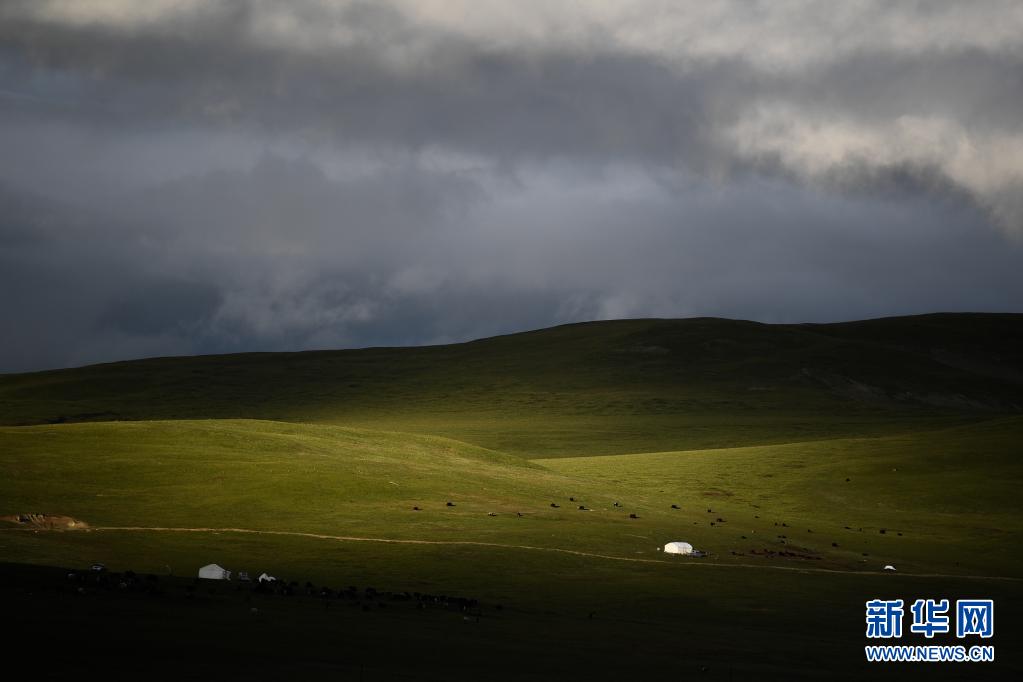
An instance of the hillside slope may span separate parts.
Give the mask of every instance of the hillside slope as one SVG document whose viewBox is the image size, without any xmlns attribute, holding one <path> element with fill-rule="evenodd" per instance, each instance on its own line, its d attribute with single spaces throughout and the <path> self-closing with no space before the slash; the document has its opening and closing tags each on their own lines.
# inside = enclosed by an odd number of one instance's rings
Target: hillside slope
<svg viewBox="0 0 1023 682">
<path fill-rule="evenodd" d="M 1021 555 L 1013 539 L 1022 529 L 1018 487 L 1023 477 L 1017 446 L 1023 437 L 1023 418 L 1015 417 L 962 427 L 895 437 L 842 439 L 759 447 L 542 460 L 540 465 L 447 439 L 326 426 L 240 420 L 222 420 L 73 424 L 0 428 L 0 516 L 9 517 L 0 530 L 43 530 L 38 524 L 13 521 L 11 515 L 48 514 L 88 523 L 89 532 L 25 533 L 0 532 L 0 556 L 38 562 L 42 550 L 66 552 L 98 542 L 103 555 L 125 562 L 139 553 L 135 545 L 152 528 L 259 531 L 278 535 L 248 539 L 266 546 L 293 538 L 369 538 L 428 543 L 485 543 L 507 548 L 534 548 L 531 562 L 554 550 L 659 561 L 658 546 L 680 537 L 713 554 L 716 563 L 874 571 L 891 562 L 908 572 L 1019 576 Z"/>
<path fill-rule="evenodd" d="M 152 652 L 182 662 L 194 676 L 198 640 L 217 643 L 206 655 L 230 676 L 278 678 L 281 670 L 387 679 L 417 678 L 430 660 L 444 679 L 493 677 L 495 659 L 510 680 L 528 666 L 537 678 L 653 679 L 683 660 L 700 679 L 863 679 L 877 672 L 863 658 L 863 603 L 879 597 L 985 597 L 997 601 L 999 664 L 951 669 L 961 679 L 1017 679 L 1023 555 L 1015 541 L 1022 530 L 1021 315 L 940 315 L 832 325 L 770 325 L 722 320 L 639 320 L 573 325 L 456 345 L 421 348 L 156 359 L 0 378 L 0 562 L 5 605 L 24 631 L 77 633 L 60 644 L 72 678 L 92 656 L 105 671 L 111 650 L 138 652 L 145 666 L 176 671 Z M 292 596 L 252 593 L 246 583 L 193 585 L 197 568 L 212 562 L 257 576 L 262 570 L 295 582 Z M 153 595 L 104 588 L 91 570 L 84 591 L 68 589 L 67 572 L 94 564 L 161 576 Z M 482 618 L 402 600 L 377 601 L 369 586 L 400 595 L 456 595 L 480 600 Z M 322 600 L 300 586 L 307 580 L 330 586 L 358 586 L 358 600 Z M 709 557 L 676 557 L 658 551 L 667 540 L 689 540 Z M 931 666 L 890 670 L 897 676 L 934 677 Z M 468 660 L 474 674 L 448 675 L 448 662 Z M 52 654 L 52 638 L 36 639 Z"/>
<path fill-rule="evenodd" d="M 130 525 L 240 527 L 328 532 L 384 527 L 414 534 L 418 523 L 435 524 L 441 511 L 449 518 L 462 516 L 466 506 L 475 513 L 527 504 L 536 508 L 538 494 L 547 497 L 564 486 L 565 479 L 521 459 L 442 438 L 334 427 L 245 420 L 112 422 L 0 428 L 3 480 L 0 495 L 7 514 L 39 512 L 73 517 L 93 526 Z M 413 506 L 423 507 L 423 514 L 414 513 Z M 445 506 L 456 499 L 458 507 Z"/>
<path fill-rule="evenodd" d="M 237 418 L 329 423 L 441 435 L 525 456 L 579 455 L 746 445 L 894 432 L 1019 412 L 1023 403 L 1023 315 L 946 314 L 829 325 L 774 325 L 705 318 L 681 320 L 633 320 L 577 324 L 447 346 L 165 358 L 0 377 L 0 423 L 11 425 L 111 420 Z"/>
<path fill-rule="evenodd" d="M 763 560 L 762 556 L 749 553 L 766 549 L 777 552 L 805 548 L 850 565 L 877 567 L 878 560 L 917 572 L 970 571 L 981 574 L 1021 575 L 1023 555 L 1014 539 L 1023 529 L 1023 503 L 1018 492 L 1023 476 L 1020 446 L 1023 441 L 1023 418 L 1015 417 L 928 432 L 876 438 L 855 438 L 724 449 L 536 460 L 548 469 L 598 485 L 638 491 L 653 509 L 669 494 L 685 509 L 711 507 L 714 514 L 697 514 L 699 525 L 684 532 L 720 554 L 735 551 Z M 721 517 L 726 523 L 710 524 Z"/>
</svg>

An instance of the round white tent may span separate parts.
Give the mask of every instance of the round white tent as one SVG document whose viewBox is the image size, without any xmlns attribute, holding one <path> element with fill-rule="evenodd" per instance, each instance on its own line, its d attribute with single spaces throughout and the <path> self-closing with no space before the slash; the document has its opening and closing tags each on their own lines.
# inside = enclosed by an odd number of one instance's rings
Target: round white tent
<svg viewBox="0 0 1023 682">
<path fill-rule="evenodd" d="M 692 545 L 688 542 L 674 541 L 666 544 L 663 551 L 666 553 L 687 555 L 692 554 L 694 550 Z"/>
<path fill-rule="evenodd" d="M 231 572 L 216 564 L 209 564 L 199 569 L 198 574 L 198 578 L 217 580 L 229 580 L 230 578 Z"/>
</svg>

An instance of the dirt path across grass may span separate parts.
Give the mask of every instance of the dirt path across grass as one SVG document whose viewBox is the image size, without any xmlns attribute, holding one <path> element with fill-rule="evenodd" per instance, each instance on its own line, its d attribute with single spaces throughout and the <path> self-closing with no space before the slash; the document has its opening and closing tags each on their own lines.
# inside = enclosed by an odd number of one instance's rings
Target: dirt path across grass
<svg viewBox="0 0 1023 682">
<path fill-rule="evenodd" d="M 204 527 L 194 528 L 172 527 L 110 526 L 92 526 L 86 530 L 69 532 L 153 532 L 176 533 L 227 533 L 308 538 L 341 542 L 363 542 L 392 544 L 462 546 L 477 546 L 557 553 L 616 561 L 693 567 L 702 566 L 729 568 L 758 569 L 820 574 L 841 574 L 863 576 L 890 575 L 877 571 L 861 571 L 789 566 L 776 566 L 759 564 L 711 562 L 700 559 L 672 561 L 616 556 L 562 548 L 474 541 L 400 539 L 334 535 L 292 531 L 280 531 L 237 528 L 218 528 Z M 900 572 L 895 575 L 906 577 L 1009 581 L 1023 581 L 1023 577 L 932 573 L 910 573 Z M 1 530 L 25 532 L 29 531 L 40 532 L 39 528 L 6 528 Z"/>
</svg>

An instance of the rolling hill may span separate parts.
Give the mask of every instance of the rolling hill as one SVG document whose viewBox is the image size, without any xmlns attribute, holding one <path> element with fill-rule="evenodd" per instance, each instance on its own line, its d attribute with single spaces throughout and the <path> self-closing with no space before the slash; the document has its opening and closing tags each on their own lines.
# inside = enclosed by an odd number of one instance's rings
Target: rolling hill
<svg viewBox="0 0 1023 682">
<path fill-rule="evenodd" d="M 66 669 L 69 676 L 114 637 L 151 656 L 195 641 L 184 633 L 207 632 L 204 671 L 220 677 L 343 672 L 372 679 L 419 679 L 426 660 L 438 679 L 649 678 L 684 659 L 682 670 L 711 679 L 863 679 L 862 601 L 880 596 L 990 596 L 998 601 L 1000 666 L 954 670 L 951 679 L 1011 678 L 1023 668 L 1008 655 L 1019 633 L 1023 556 L 1015 541 L 1022 529 L 1023 315 L 936 315 L 826 325 L 770 325 L 714 319 L 621 321 L 579 324 L 448 346 L 152 359 L 0 377 L 0 569 L 7 602 L 31 628 L 67 627 L 85 633 Z M 245 590 L 213 590 L 196 602 L 187 581 L 168 576 L 172 599 L 87 591 L 82 599 L 22 565 L 82 567 L 96 561 L 121 570 L 190 576 L 206 562 L 327 584 L 375 585 L 402 595 L 414 591 L 479 597 L 483 623 L 407 609 L 326 611 L 315 601 L 258 601 L 270 617 L 254 621 Z M 659 546 L 682 538 L 710 554 L 702 560 L 668 557 Z M 268 636 L 288 649 L 255 653 L 250 644 Z M 172 656 L 161 669 L 170 679 L 185 674 Z M 123 633 L 125 619 L 147 623 L 150 629 Z"/>
<path fill-rule="evenodd" d="M 724 564 L 760 563 L 840 570 L 876 569 L 879 562 L 922 573 L 1023 575 L 1023 558 L 1012 540 L 1023 528 L 1017 485 L 1023 478 L 1018 446 L 1023 440 L 1023 416 L 930 432 L 874 438 L 836 439 L 780 445 L 527 461 L 444 438 L 329 426 L 246 420 L 112 422 L 0 428 L 4 475 L 0 488 L 6 514 L 46 513 L 85 522 L 90 534 L 125 529 L 123 554 L 131 554 L 132 534 L 154 529 L 242 530 L 286 537 L 375 538 L 400 542 L 467 543 L 660 560 L 657 540 L 681 533 Z M 14 552 L 10 537 L 0 539 L 8 556 Z"/>
<path fill-rule="evenodd" d="M 0 377 L 0 423 L 11 425 L 97 421 L 237 418 L 330 424 L 443 436 L 526 457 L 604 454 L 739 446 L 891 433 L 979 420 L 1023 410 L 1023 315 L 947 314 L 824 325 L 774 325 L 715 319 L 613 321 L 577 324 L 448 346 L 166 358 Z"/>
</svg>

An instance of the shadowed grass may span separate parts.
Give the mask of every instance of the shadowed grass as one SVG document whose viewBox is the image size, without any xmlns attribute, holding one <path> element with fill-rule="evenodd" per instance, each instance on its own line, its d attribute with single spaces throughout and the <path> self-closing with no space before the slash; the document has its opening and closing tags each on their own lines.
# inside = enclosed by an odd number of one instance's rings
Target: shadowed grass
<svg viewBox="0 0 1023 682">
<path fill-rule="evenodd" d="M 868 674 L 950 679 L 1015 678 L 1023 557 L 1015 541 L 1021 531 L 1023 317 L 1012 315 L 938 315 L 833 325 L 769 325 L 721 320 L 640 320 L 574 325 L 458 345 L 423 348 L 155 359 L 0 378 L 0 514 L 39 513 L 73 516 L 98 528 L 86 531 L 45 531 L 13 522 L 0 529 L 0 561 L 75 567 L 102 560 L 113 568 L 192 575 L 205 562 L 319 582 L 470 595 L 509 607 L 470 635 L 460 619 L 421 621 L 406 615 L 357 621 L 273 606 L 274 620 L 261 625 L 225 593 L 194 611 L 189 602 L 67 601 L 62 595 L 13 587 L 6 601 L 19 624 L 109 633 L 150 656 L 179 647 L 196 628 L 210 634 L 209 676 L 354 673 L 349 656 L 370 657 L 369 678 L 647 679 L 677 670 L 711 679 L 861 679 Z M 996 666 L 868 669 L 862 661 L 864 599 L 995 597 L 999 608 Z M 712 554 L 707 560 L 667 557 L 657 550 L 668 540 L 687 540 Z M 117 629 L 137 620 L 153 627 L 124 634 Z M 888 562 L 899 567 L 897 576 L 880 573 Z M 90 657 L 100 639 L 75 654 Z"/>
<path fill-rule="evenodd" d="M 606 454 L 785 443 L 803 440 L 892 434 L 984 419 L 1023 409 L 1019 396 L 1023 380 L 1023 315 L 934 315 L 846 325 L 772 325 L 705 318 L 686 320 L 633 320 L 579 324 L 447 346 L 157 359 L 0 377 L 0 422 L 8 424 L 155 419 L 243 418 L 325 423 L 446 436 L 525 457 Z"/>
</svg>

